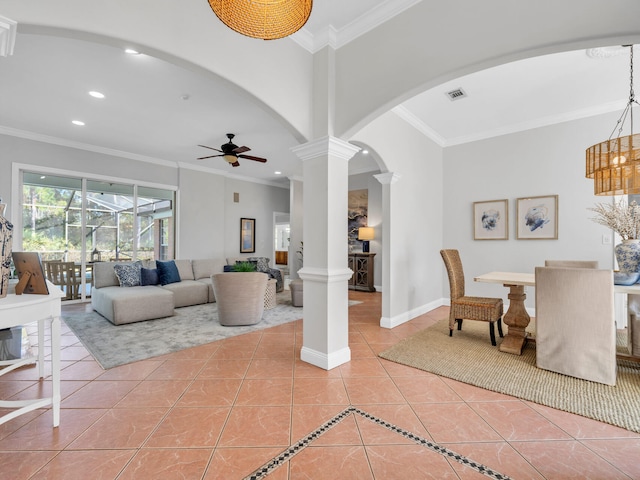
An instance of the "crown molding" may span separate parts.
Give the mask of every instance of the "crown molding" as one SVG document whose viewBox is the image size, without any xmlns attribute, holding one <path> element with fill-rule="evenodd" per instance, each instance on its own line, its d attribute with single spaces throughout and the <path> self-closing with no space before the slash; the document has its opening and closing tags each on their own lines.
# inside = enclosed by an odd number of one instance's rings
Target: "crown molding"
<svg viewBox="0 0 640 480">
<path fill-rule="evenodd" d="M 399 14 L 423 0 L 389 0 L 380 4 L 339 30 L 331 25 L 315 35 L 303 28 L 289 37 L 311 53 L 315 53 L 327 46 L 337 49 L 349 43 L 364 34 L 383 24 L 393 17 Z"/>
<path fill-rule="evenodd" d="M 324 155 L 329 155 L 348 160 L 352 158 L 361 148 L 357 146 L 336 137 L 326 136 L 292 148 L 291 151 L 304 161 Z"/>
<path fill-rule="evenodd" d="M 446 140 L 442 146 L 447 147 L 454 146 L 520 132 L 567 122 L 623 110 L 624 108 L 624 101 L 617 101 L 600 105 L 596 107 L 578 110 L 571 112 L 539 118 L 531 121 L 515 124 L 500 128 L 477 133 L 473 135 L 458 137 Z"/>
<path fill-rule="evenodd" d="M 392 109 L 392 112 L 415 128 L 417 130 L 441 147 L 446 146 L 446 139 L 440 135 L 405 107 L 402 105 L 398 105 Z"/>
<path fill-rule="evenodd" d="M 176 167 L 176 162 L 132 153 L 124 151 L 102 147 L 41 134 L 7 127 L 0 125 L 0 134 L 12 136 L 71 148 L 124 158 L 165 166 Z"/>
</svg>

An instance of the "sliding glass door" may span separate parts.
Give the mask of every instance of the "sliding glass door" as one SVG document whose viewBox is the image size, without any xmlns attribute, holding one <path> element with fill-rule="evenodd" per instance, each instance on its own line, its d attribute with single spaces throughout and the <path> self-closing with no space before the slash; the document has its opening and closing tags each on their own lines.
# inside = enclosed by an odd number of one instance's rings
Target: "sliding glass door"
<svg viewBox="0 0 640 480">
<path fill-rule="evenodd" d="M 174 258 L 174 191 L 132 184 L 109 182 L 92 179 L 39 174 L 35 172 L 22 172 L 23 193 L 22 198 L 22 251 L 39 251 L 48 280 L 59 285 L 67 294 L 66 300 L 84 300 L 91 295 L 92 267 L 95 262 L 165 259 Z M 64 266 L 50 264 L 64 262 Z"/>
</svg>

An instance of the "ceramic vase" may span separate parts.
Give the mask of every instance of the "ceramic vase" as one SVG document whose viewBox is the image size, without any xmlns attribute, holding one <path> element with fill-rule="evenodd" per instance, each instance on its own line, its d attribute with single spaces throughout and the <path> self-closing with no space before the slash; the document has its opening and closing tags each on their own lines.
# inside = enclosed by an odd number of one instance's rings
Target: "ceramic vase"
<svg viewBox="0 0 640 480">
<path fill-rule="evenodd" d="M 623 240 L 621 244 L 616 245 L 614 250 L 618 264 L 620 272 L 625 273 L 635 273 L 640 271 L 640 239 L 634 239 L 632 240 Z"/>
<path fill-rule="evenodd" d="M 4 298 L 7 294 L 9 286 L 9 282 L 12 254 L 12 241 L 13 225 L 0 214 L 0 298 Z"/>
</svg>

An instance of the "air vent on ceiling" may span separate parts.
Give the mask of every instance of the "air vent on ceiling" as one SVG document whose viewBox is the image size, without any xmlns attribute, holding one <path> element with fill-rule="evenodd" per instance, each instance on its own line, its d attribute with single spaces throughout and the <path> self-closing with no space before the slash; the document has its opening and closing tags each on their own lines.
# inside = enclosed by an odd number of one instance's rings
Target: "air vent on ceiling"
<svg viewBox="0 0 640 480">
<path fill-rule="evenodd" d="M 467 95 L 462 88 L 458 88 L 453 90 L 446 93 L 447 96 L 453 101 L 453 100 L 457 100 L 463 98 L 465 98 Z"/>
</svg>

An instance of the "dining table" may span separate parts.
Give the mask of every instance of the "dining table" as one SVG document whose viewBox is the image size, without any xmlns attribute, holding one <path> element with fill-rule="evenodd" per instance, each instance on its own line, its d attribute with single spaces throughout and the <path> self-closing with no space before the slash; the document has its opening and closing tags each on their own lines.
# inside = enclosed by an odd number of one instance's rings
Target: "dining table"
<svg viewBox="0 0 640 480">
<path fill-rule="evenodd" d="M 474 281 L 479 282 L 501 284 L 509 289 L 508 298 L 510 302 L 507 311 L 504 315 L 502 320 L 508 327 L 508 331 L 499 347 L 499 350 L 505 352 L 517 355 L 521 355 L 528 337 L 526 329 L 530 322 L 530 317 L 526 309 L 525 304 L 526 295 L 525 290 L 525 286 L 535 286 L 535 273 L 501 272 L 491 272 L 474 277 Z"/>
<path fill-rule="evenodd" d="M 509 289 L 509 307 L 503 317 L 503 323 L 508 326 L 508 331 L 499 347 L 500 351 L 520 355 L 528 339 L 535 340 L 526 330 L 530 322 L 530 317 L 525 306 L 526 295 L 525 287 L 535 287 L 535 273 L 507 272 L 493 271 L 474 277 L 474 281 L 479 282 L 501 284 Z M 639 320 L 634 309 L 640 309 L 640 284 L 632 285 L 614 285 L 614 293 L 628 295 L 627 312 L 627 344 L 628 354 L 618 353 L 618 357 L 636 359 L 640 358 L 640 352 L 633 342 L 634 334 L 633 327 Z"/>
</svg>

